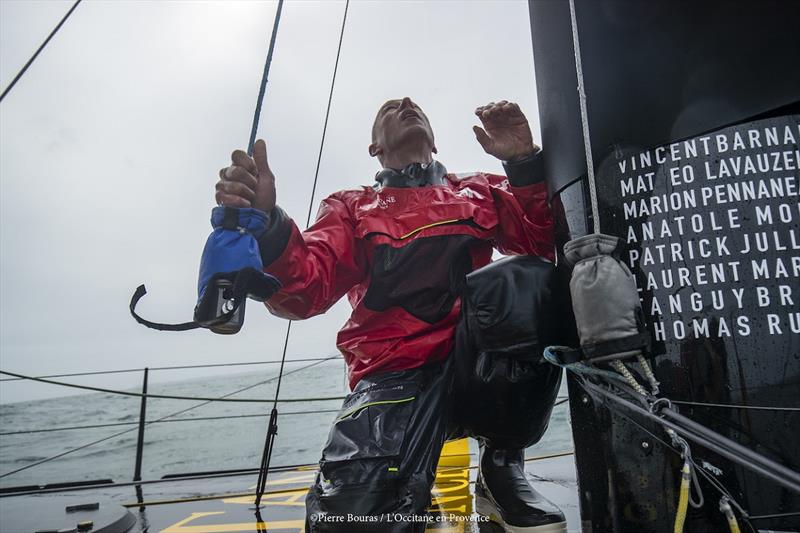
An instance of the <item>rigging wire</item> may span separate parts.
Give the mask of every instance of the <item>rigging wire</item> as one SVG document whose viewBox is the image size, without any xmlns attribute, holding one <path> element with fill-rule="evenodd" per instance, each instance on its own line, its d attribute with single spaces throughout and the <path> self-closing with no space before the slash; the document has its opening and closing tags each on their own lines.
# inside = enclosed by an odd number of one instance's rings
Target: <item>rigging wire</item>
<svg viewBox="0 0 800 533">
<path fill-rule="evenodd" d="M 793 512 L 773 514 L 764 515 L 748 516 L 749 520 L 761 520 L 781 518 L 800 516 L 800 511 L 793 511 Z"/>
<path fill-rule="evenodd" d="M 330 88 L 320 144 L 311 195 L 306 220 L 306 228 L 310 225 L 311 215 L 312 215 L 314 198 L 316 190 L 323 151 L 327 130 L 335 85 L 345 27 L 349 5 L 349 0 L 346 0 L 344 12 L 339 39 L 333 73 Z"/>
<path fill-rule="evenodd" d="M 714 487 L 721 494 L 729 499 L 730 503 L 734 505 L 743 517 L 750 518 L 742 505 L 737 502 L 726 488 L 709 474 L 695 463 L 694 458 L 691 458 L 695 471 Z M 615 413 L 626 419 L 668 449 L 680 456 L 680 450 L 670 444 L 647 428 L 632 417 L 624 413 L 624 410 L 616 410 Z M 752 533 L 756 533 L 754 529 Z M 753 527 L 748 523 L 751 528 Z"/>
<path fill-rule="evenodd" d="M 21 78 L 49 42 L 55 35 L 70 16 L 81 2 L 83 0 L 76 0 L 72 6 L 48 36 L 22 68 L 6 88 L 0 95 L 0 103 L 5 97 Z"/>
<path fill-rule="evenodd" d="M 51 461 L 86 448 L 139 429 L 135 427 L 114 434 L 47 458 L 34 462 L 12 471 L 0 474 L 0 479 L 16 473 Z M 201 403 L 164 416 L 154 421 L 148 422 L 147 424 L 158 422 L 203 406 L 213 401 L 237 401 L 228 397 L 275 380 L 278 376 L 273 377 L 226 394 L 216 399 L 206 399 Z M 288 372 L 287 375 L 321 364 L 321 362 L 316 362 Z M 120 394 L 141 396 L 158 397 L 154 395 L 130 394 L 120 392 Z M 34 379 L 36 381 L 43 381 L 48 382 L 46 380 Z M 181 398 L 184 399 L 192 399 L 190 398 Z"/>
<path fill-rule="evenodd" d="M 672 404 L 695 406 L 733 409 L 750 410 L 783 411 L 796 412 L 800 411 L 800 407 L 781 407 L 759 406 L 714 403 L 687 401 L 671 400 Z"/>
<path fill-rule="evenodd" d="M 264 493 L 275 437 L 277 433 L 277 404 L 279 400 L 279 395 L 284 361 L 286 357 L 287 349 L 293 321 L 289 320 L 287 324 L 283 349 L 274 402 L 268 426 L 264 449 L 262 456 L 262 462 L 257 482 L 255 503 L 256 515 L 258 517 L 263 492 Z M 306 221 L 306 229 L 310 225 L 314 199 L 318 180 L 331 106 L 345 29 L 350 0 L 346 0 L 334 66 L 321 139 L 309 206 Z M 274 40 L 277 24 L 277 20 L 273 35 Z"/>
<path fill-rule="evenodd" d="M 279 0 L 273 24 L 273 27 L 268 50 L 256 103 L 247 152 L 249 156 L 252 156 L 264 97 L 268 80 L 268 76 L 272 60 L 283 3 L 283 0 Z"/>
<path fill-rule="evenodd" d="M 276 392 L 268 424 L 265 446 L 262 455 L 257 484 L 259 488 L 266 480 L 266 475 L 272 450 L 272 443 L 277 432 L 277 410 L 278 396 L 285 364 L 286 352 L 291 324 L 291 320 L 287 327 L 285 341 L 277 379 Z M 248 147 L 248 155 L 252 156 L 262 106 L 270 67 L 282 10 L 283 0 L 279 0 L 273 23 L 273 27 L 258 96 L 256 104 Z M 256 505 L 256 521 L 261 522 L 258 509 L 259 505 L 257 500 Z"/>
<path fill-rule="evenodd" d="M 779 484 L 794 490 L 793 479 L 797 477 L 797 473 L 786 469 L 780 465 L 760 456 L 756 459 L 750 456 L 750 451 L 746 449 L 749 460 L 754 461 L 759 465 L 742 462 L 736 453 L 729 455 L 728 450 L 720 448 L 718 443 L 709 440 L 694 426 L 703 427 L 674 413 L 669 407 L 670 401 L 663 398 L 653 401 L 654 397 L 644 397 L 629 386 L 614 380 L 613 386 L 626 392 L 629 396 L 643 404 L 638 406 L 625 400 L 611 389 L 611 383 L 607 383 L 605 388 L 599 386 L 586 379 L 590 375 L 599 375 L 586 372 L 579 367 L 567 369 L 576 373 L 587 390 L 593 390 L 618 403 L 626 406 L 634 411 L 638 410 L 648 418 L 657 420 L 664 427 L 668 434 L 675 435 L 676 430 L 681 432 L 684 436 L 746 468 L 750 469 L 775 481 Z M 685 445 L 682 455 L 690 461 L 694 475 L 701 475 L 732 503 L 746 519 L 748 514 L 718 481 L 699 468 L 688 452 L 688 445 L 683 441 Z M 621 409 L 612 409 L 618 414 L 632 421 L 646 432 L 671 449 L 676 449 L 681 439 L 677 440 L 670 446 L 641 425 L 623 413 Z M 605 378 L 611 377 L 601 373 L 598 377 Z M 737 452 L 744 455 L 744 451 L 737 448 Z M 545 352 L 545 359 L 548 355 L 549 348 Z M 693 481 L 697 490 L 696 477 Z M 728 442 L 728 447 L 736 444 Z M 664 401 L 667 406 L 660 406 Z M 784 475 L 787 479 L 779 479 Z M 690 427 L 683 427 L 688 423 Z M 669 415 L 670 420 L 665 419 Z"/>
<path fill-rule="evenodd" d="M 594 172 L 591 142 L 589 129 L 587 105 L 585 89 L 582 69 L 580 45 L 579 40 L 575 7 L 575 0 L 569 0 L 573 44 L 576 70 L 578 95 L 579 96 L 582 128 L 587 168 L 587 174 L 590 196 L 592 216 L 593 233 L 600 233 L 600 223 L 598 202 L 597 195 Z"/>
<path fill-rule="evenodd" d="M 659 399 L 647 408 L 635 404 L 616 393 L 585 380 L 582 385 L 588 390 L 593 390 L 622 407 L 627 408 L 663 426 L 669 435 L 671 430 L 694 443 L 714 452 L 740 466 L 795 492 L 800 492 L 800 474 L 774 460 L 741 445 L 675 412 L 666 399 Z M 667 406 L 660 406 L 665 401 Z"/>
</svg>

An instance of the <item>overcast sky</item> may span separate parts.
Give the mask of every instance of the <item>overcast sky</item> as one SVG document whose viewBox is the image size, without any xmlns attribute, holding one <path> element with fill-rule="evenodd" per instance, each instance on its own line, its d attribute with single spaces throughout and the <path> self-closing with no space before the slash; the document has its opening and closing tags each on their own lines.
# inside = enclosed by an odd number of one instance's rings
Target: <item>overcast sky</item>
<svg viewBox="0 0 800 533">
<path fill-rule="evenodd" d="M 209 217 L 218 169 L 229 164 L 229 152 L 246 144 L 276 6 L 274 2 L 84 1 L 0 106 L 0 369 L 32 375 L 155 366 L 280 359 L 286 323 L 249 301 L 244 329 L 236 336 L 217 336 L 206 330 L 180 333 L 156 332 L 135 323 L 126 309 L 133 289 L 144 281 L 149 291 L 139 306 L 140 313 L 154 321 L 179 322 L 192 319 L 200 252 L 210 230 Z M 450 171 L 502 171 L 499 162 L 482 152 L 472 133 L 474 107 L 503 98 L 519 102 L 539 136 L 527 1 L 353 1 L 350 5 L 315 204 L 338 189 L 371 184 L 378 165 L 367 153 L 371 123 L 378 106 L 387 99 L 409 95 L 427 112 L 436 133 L 440 159 Z M 271 166 L 277 177 L 278 202 L 302 227 L 306 217 L 344 6 L 344 1 L 301 2 L 285 3 L 258 134 L 267 141 Z M 0 0 L 0 88 L 4 88 L 73 2 Z M 344 299 L 324 316 L 294 324 L 288 350 L 289 359 L 334 354 L 335 334 L 350 312 Z M 0 383 L 0 402 L 72 394 L 72 390 L 28 383 Z M 73 381 L 117 388 L 138 385 L 141 376 L 120 375 Z M 169 377 L 195 377 L 198 371 Z"/>
</svg>

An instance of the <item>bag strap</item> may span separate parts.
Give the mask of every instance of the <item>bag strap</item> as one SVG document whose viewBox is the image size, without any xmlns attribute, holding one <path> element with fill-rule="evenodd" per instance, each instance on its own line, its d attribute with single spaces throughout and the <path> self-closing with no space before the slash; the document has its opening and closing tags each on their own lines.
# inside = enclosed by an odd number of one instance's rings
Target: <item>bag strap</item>
<svg viewBox="0 0 800 533">
<path fill-rule="evenodd" d="M 186 331 L 196 329 L 201 327 L 208 328 L 226 323 L 232 318 L 247 297 L 247 290 L 254 273 L 253 269 L 246 269 L 241 271 L 235 276 L 232 292 L 233 307 L 228 311 L 212 320 L 202 322 L 194 321 L 175 324 L 168 324 L 153 322 L 145 319 L 136 313 L 135 309 L 139 301 L 147 292 L 145 285 L 143 284 L 138 287 L 133 294 L 129 305 L 130 313 L 137 322 L 149 328 L 161 331 Z"/>
</svg>

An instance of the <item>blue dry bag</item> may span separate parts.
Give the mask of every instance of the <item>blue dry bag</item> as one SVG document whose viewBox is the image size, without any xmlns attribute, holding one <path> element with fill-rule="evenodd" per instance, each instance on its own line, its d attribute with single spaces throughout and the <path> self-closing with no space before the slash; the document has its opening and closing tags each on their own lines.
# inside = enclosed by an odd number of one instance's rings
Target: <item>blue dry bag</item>
<svg viewBox="0 0 800 533">
<path fill-rule="evenodd" d="M 198 299 L 194 314 L 194 321 L 181 324 L 161 324 L 148 321 L 135 314 L 135 307 L 138 301 L 146 292 L 144 285 L 138 287 L 130 303 L 131 313 L 138 322 L 148 327 L 161 330 L 180 331 L 203 327 L 222 334 L 231 334 L 240 331 L 244 320 L 245 302 L 248 297 L 258 301 L 265 301 L 281 287 L 280 282 L 274 277 L 264 272 L 258 243 L 258 239 L 267 228 L 269 217 L 265 212 L 252 208 L 215 207 L 212 211 L 211 220 L 213 230 L 208 238 L 202 254 L 198 282 Z"/>
</svg>

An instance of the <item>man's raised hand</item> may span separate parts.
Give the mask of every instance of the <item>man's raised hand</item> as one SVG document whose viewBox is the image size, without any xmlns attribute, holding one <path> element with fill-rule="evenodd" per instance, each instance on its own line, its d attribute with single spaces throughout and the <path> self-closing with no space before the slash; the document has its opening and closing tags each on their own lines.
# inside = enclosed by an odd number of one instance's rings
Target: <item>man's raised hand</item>
<svg viewBox="0 0 800 533">
<path fill-rule="evenodd" d="M 503 100 L 497 103 L 492 102 L 476 109 L 475 113 L 482 122 L 483 128 L 473 125 L 473 130 L 479 143 L 487 153 L 504 161 L 514 161 L 530 155 L 540 149 L 533 143 L 531 131 L 527 120 L 517 104 Z"/>
<path fill-rule="evenodd" d="M 252 158 L 245 152 L 241 150 L 235 150 L 231 156 L 232 165 L 220 170 L 219 175 L 220 179 L 216 184 L 216 192 L 215 197 L 217 204 L 234 207 L 252 207 L 268 212 L 272 210 L 276 202 L 275 178 L 269 167 L 265 142 L 259 139 L 254 145 Z"/>
</svg>

